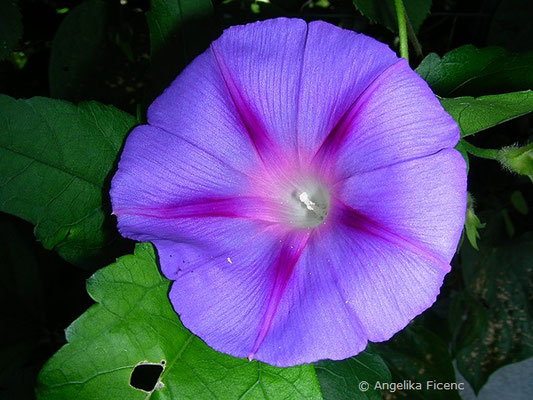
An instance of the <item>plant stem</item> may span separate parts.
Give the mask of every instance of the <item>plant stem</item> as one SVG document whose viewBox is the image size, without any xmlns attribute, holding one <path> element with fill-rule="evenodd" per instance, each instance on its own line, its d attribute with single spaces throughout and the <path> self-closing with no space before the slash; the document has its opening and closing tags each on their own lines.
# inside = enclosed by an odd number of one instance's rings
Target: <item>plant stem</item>
<svg viewBox="0 0 533 400">
<path fill-rule="evenodd" d="M 500 150 L 494 149 L 485 149 L 477 147 L 469 143 L 464 140 L 461 140 L 461 145 L 462 143 L 464 149 L 469 153 L 477 157 L 486 159 L 499 160 L 499 156 Z"/>
<path fill-rule="evenodd" d="M 409 61 L 408 48 L 408 42 L 406 25 L 406 21 L 404 12 L 404 8 L 402 0 L 395 0 L 395 6 L 397 15 L 399 35 L 400 47 L 400 53 L 401 57 Z"/>
</svg>

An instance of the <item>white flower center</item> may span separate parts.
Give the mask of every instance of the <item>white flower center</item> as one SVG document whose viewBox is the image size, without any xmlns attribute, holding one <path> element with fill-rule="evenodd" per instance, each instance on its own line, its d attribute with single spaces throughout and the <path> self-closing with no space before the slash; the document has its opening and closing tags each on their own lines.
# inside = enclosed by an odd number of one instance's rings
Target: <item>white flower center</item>
<svg viewBox="0 0 533 400">
<path fill-rule="evenodd" d="M 302 189 L 296 188 L 292 191 L 289 202 L 290 206 L 290 221 L 293 226 L 304 228 L 308 228 L 315 227 L 324 222 L 329 209 L 329 194 L 320 184 L 307 182 Z"/>
<path fill-rule="evenodd" d="M 315 203 L 309 199 L 307 192 L 302 192 L 299 197 L 300 201 L 304 203 L 306 205 L 307 209 L 312 211 L 314 210 L 313 206 L 315 206 Z"/>
</svg>

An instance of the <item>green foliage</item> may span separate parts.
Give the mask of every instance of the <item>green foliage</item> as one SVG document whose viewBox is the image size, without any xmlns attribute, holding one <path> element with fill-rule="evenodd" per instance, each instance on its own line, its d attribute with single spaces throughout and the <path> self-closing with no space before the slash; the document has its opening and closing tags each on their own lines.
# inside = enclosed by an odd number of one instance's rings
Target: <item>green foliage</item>
<svg viewBox="0 0 533 400">
<path fill-rule="evenodd" d="M 107 201 L 108 180 L 125 136 L 135 122 L 132 117 L 110 106 L 105 106 L 95 102 L 83 103 L 77 106 L 63 101 L 41 98 L 34 98 L 27 100 L 17 100 L 0 94 L 0 210 L 20 217 L 35 225 L 35 235 L 45 248 L 55 250 L 65 259 L 76 264 L 95 268 L 101 260 L 112 258 L 115 252 L 124 251 L 116 241 L 118 237 L 111 221 L 109 207 L 103 208 Z"/>
<path fill-rule="evenodd" d="M 427 382 L 455 382 L 455 375 L 451 357 L 448 351 L 446 342 L 419 322 L 413 322 L 397 334 L 389 341 L 376 345 L 378 352 L 384 359 L 392 372 L 393 382 L 401 382 L 405 380 L 422 383 L 421 390 L 410 390 L 401 392 L 401 398 L 428 400 L 438 399 L 447 400 L 460 400 L 459 394 L 454 390 L 438 391 L 427 388 Z"/>
<path fill-rule="evenodd" d="M 465 137 L 533 111 L 533 90 L 494 95 L 488 95 L 475 98 L 471 97 L 445 98 L 440 99 L 441 104 L 446 111 L 452 116 L 457 123 L 461 132 L 461 137 Z"/>
<path fill-rule="evenodd" d="M 377 381 L 391 383 L 391 374 L 387 366 L 378 353 L 369 346 L 366 350 L 354 357 L 339 361 L 326 360 L 315 363 L 315 369 L 324 400 L 367 400 L 382 399 L 378 390 L 373 390 Z M 370 389 L 361 391 L 358 386 L 364 381 L 368 384 Z"/>
<path fill-rule="evenodd" d="M 206 49 L 212 38 L 212 5 L 210 0 L 150 0 L 150 10 L 146 15 L 150 36 L 152 69 L 151 73 L 153 81 L 152 86 L 152 96 L 158 95 L 194 57 Z"/>
<path fill-rule="evenodd" d="M 465 219 L 465 229 L 466 235 L 472 247 L 478 251 L 477 240 L 480 236 L 477 229 L 485 228 L 485 224 L 481 223 L 481 222 L 475 213 L 474 206 L 474 202 L 469 192 L 467 195 L 467 209 Z"/>
<path fill-rule="evenodd" d="M 53 356 L 40 373 L 37 391 L 39 399 L 67 400 L 76 399 L 208 399 L 215 398 L 232 399 L 236 398 L 279 399 L 321 399 L 319 387 L 312 365 L 305 365 L 282 369 L 269 366 L 256 361 L 235 358 L 215 352 L 182 326 L 167 297 L 170 282 L 160 276 L 152 246 L 148 244 L 138 244 L 134 255 L 123 256 L 114 264 L 100 270 L 91 277 L 87 284 L 87 291 L 97 303 L 73 323 L 66 331 L 68 343 Z M 129 386 L 130 376 L 137 363 L 143 362 L 160 363 L 164 361 L 164 369 L 154 390 L 151 394 Z"/>
<path fill-rule="evenodd" d="M 514 244 L 496 247 L 491 247 L 481 243 L 479 252 L 474 251 L 470 246 L 464 246 L 460 256 L 464 283 L 466 287 L 465 299 L 457 309 L 463 313 L 456 312 L 457 317 L 452 319 L 458 339 L 456 345 L 457 368 L 477 392 L 487 380 L 490 374 L 503 365 L 533 356 L 532 335 L 532 318 L 531 299 L 533 295 L 533 267 L 531 263 L 533 256 L 533 237 L 527 234 Z"/>
<path fill-rule="evenodd" d="M 520 54 L 511 54 L 501 47 L 490 47 L 479 49 L 471 45 L 466 45 L 446 53 L 441 59 L 436 53 L 429 53 L 415 70 L 425 80 L 436 94 L 446 97 L 468 95 L 494 94 L 521 91 L 533 88 L 533 52 Z"/>
<path fill-rule="evenodd" d="M 395 7 L 394 0 L 383 0 L 379 1 L 371 0 L 353 0 L 353 3 L 360 12 L 372 22 L 382 24 L 390 30 L 394 32 L 398 32 L 398 26 Z M 404 0 L 403 2 L 406 13 L 410 23 L 414 31 L 418 31 L 422 23 L 430 11 L 432 0 Z"/>
<path fill-rule="evenodd" d="M 20 39 L 23 31 L 22 21 L 22 17 L 19 11 L 16 0 L 2 0 L 0 3 L 0 61 L 8 57 Z"/>
</svg>

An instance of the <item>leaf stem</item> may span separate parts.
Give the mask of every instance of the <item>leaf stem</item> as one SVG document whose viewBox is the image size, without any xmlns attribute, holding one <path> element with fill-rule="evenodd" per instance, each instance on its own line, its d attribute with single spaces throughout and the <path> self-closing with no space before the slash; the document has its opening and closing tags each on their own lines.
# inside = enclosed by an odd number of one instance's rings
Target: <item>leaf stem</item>
<svg viewBox="0 0 533 400">
<path fill-rule="evenodd" d="M 499 153 L 500 155 L 500 150 L 494 149 L 485 149 L 477 147 L 471 144 L 464 140 L 461 140 L 462 145 L 465 150 L 469 153 L 477 157 L 486 159 L 499 160 L 500 158 Z"/>
<path fill-rule="evenodd" d="M 404 8 L 402 0 L 394 0 L 395 4 L 396 11 L 398 23 L 399 36 L 400 44 L 400 53 L 401 57 L 409 61 L 408 48 L 408 41 L 406 25 L 406 21 L 404 12 Z"/>
</svg>

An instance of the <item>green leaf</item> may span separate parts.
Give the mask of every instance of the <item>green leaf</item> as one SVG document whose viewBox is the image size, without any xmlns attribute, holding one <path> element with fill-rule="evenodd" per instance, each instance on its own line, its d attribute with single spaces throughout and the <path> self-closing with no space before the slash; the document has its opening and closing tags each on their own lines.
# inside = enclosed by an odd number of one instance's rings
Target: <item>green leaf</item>
<svg viewBox="0 0 533 400">
<path fill-rule="evenodd" d="M 382 25 L 394 32 L 398 32 L 398 26 L 395 7 L 394 0 L 382 0 L 378 1 L 372 0 L 353 0 L 353 3 L 360 12 L 371 21 Z M 432 0 L 404 0 L 403 2 L 409 21 L 415 32 L 417 33 L 422 23 L 430 11 Z"/>
<path fill-rule="evenodd" d="M 411 399 L 430 400 L 436 399 L 449 400 L 461 400 L 456 390 L 435 390 L 427 387 L 427 382 L 452 383 L 456 382 L 452 360 L 445 343 L 441 338 L 415 321 L 398 333 L 390 341 L 374 345 L 376 349 L 386 362 L 392 373 L 392 382 L 401 382 L 405 380 L 421 384 L 420 390 L 414 390 L 400 391 L 400 396 Z"/>
<path fill-rule="evenodd" d="M 63 258 L 77 265 L 87 266 L 98 261 L 107 260 L 122 250 L 110 214 L 107 198 L 107 189 L 111 172 L 124 139 L 135 122 L 131 116 L 110 106 L 105 106 L 95 102 L 82 103 L 77 106 L 63 101 L 36 97 L 28 100 L 18 100 L 0 94 L 0 210 L 27 220 L 35 225 L 35 235 L 45 248 L 57 251 Z"/>
<path fill-rule="evenodd" d="M 214 351 L 184 328 L 172 308 L 167 297 L 169 282 L 159 274 L 153 249 L 150 244 L 144 243 L 136 246 L 135 254 L 119 258 L 116 263 L 98 271 L 88 280 L 87 290 L 96 303 L 66 330 L 67 344 L 51 358 L 40 373 L 37 391 L 39 399 L 67 400 L 76 399 L 209 399 L 213 398 L 230 399 L 244 398 L 279 399 L 321 399 L 320 391 L 312 365 L 305 365 L 282 369 L 266 365 L 256 361 L 234 358 Z M 134 388 L 129 384 L 132 372 L 137 364 L 142 362 L 163 363 L 164 369 L 153 392 L 148 393 Z"/>
<path fill-rule="evenodd" d="M 461 137 L 465 137 L 533 111 L 533 90 L 494 95 L 482 96 L 477 98 L 471 97 L 445 98 L 440 99 L 441 104 L 446 111 L 450 114 L 457 123 L 461 132 Z"/>
<path fill-rule="evenodd" d="M 210 0 L 150 0 L 150 10 L 146 15 L 150 35 L 151 49 L 152 77 L 153 81 L 152 88 L 152 96 L 157 95 L 165 88 L 192 59 L 206 49 L 212 38 L 212 19 L 213 7 Z"/>
<path fill-rule="evenodd" d="M 22 17 L 17 5 L 17 0 L 2 0 L 0 3 L 0 61 L 8 57 L 20 39 L 23 32 Z"/>
<path fill-rule="evenodd" d="M 461 265 L 467 293 L 476 301 L 466 310 L 470 315 L 484 313 L 478 320 L 487 322 L 478 325 L 476 337 L 458 345 L 456 357 L 458 369 L 477 393 L 493 371 L 505 365 L 533 356 L 533 348 L 531 340 L 533 334 L 531 321 L 533 317 L 530 300 L 533 296 L 533 267 L 531 263 L 533 256 L 533 237 L 529 235 L 510 245 L 498 247 L 480 245 L 480 251 L 476 252 L 469 246 L 463 246 L 461 253 Z"/>
<path fill-rule="evenodd" d="M 445 97 L 465 95 L 474 95 L 504 93 L 526 90 L 533 88 L 533 53 L 511 54 L 501 47 L 490 47 L 479 49 L 471 45 L 466 45 L 446 53 L 441 59 L 436 53 L 429 53 L 415 70 L 429 85 L 437 95 Z"/>
<path fill-rule="evenodd" d="M 379 391 L 373 389 L 377 382 L 391 382 L 391 374 L 387 366 L 381 357 L 373 350 L 368 347 L 365 351 L 354 357 L 339 361 L 325 360 L 315 363 L 315 370 L 321 388 L 322 394 L 325 400 L 364 400 L 383 399 Z M 363 381 L 368 383 L 370 389 L 361 391 L 359 386 Z"/>
</svg>

